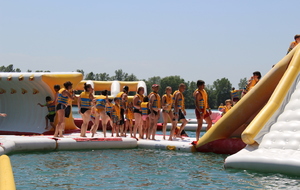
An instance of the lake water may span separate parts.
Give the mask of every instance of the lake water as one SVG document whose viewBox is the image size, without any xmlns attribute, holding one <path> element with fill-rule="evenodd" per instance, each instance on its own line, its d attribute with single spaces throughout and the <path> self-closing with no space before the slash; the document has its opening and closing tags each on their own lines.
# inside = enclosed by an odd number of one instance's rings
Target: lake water
<svg viewBox="0 0 300 190">
<path fill-rule="evenodd" d="M 186 153 L 161 150 L 137 149 L 116 149 L 102 150 L 68 151 L 40 152 L 10 155 L 14 173 L 17 189 L 119 189 L 300 189 L 300 177 L 287 176 L 282 174 L 266 173 L 258 173 L 250 171 L 238 170 L 224 170 L 223 165 L 224 159 L 229 155 L 221 155 L 210 153 Z M 195 137 L 195 133 L 187 131 L 189 136 Z"/>
<path fill-rule="evenodd" d="M 170 151 L 139 149 L 120 149 L 116 150 L 106 150 L 66 151 L 43 153 L 19 154 L 10 156 L 13 168 L 17 189 L 281 189 L 296 189 L 300 188 L 300 179 L 296 177 L 287 176 L 279 174 L 271 174 L 257 173 L 249 171 L 235 170 L 225 170 L 223 167 L 223 162 L 227 155 L 221 155 L 210 153 L 186 153 Z"/>
</svg>

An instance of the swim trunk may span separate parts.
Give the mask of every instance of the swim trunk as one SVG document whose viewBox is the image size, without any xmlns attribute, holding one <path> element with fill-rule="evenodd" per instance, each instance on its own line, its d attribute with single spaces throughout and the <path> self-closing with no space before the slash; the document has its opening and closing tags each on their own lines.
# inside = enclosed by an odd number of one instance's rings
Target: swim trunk
<svg viewBox="0 0 300 190">
<path fill-rule="evenodd" d="M 50 122 L 54 122 L 55 114 L 50 114 L 52 115 L 48 114 L 47 117 L 50 121 Z"/>
<path fill-rule="evenodd" d="M 237 97 L 235 98 L 233 98 L 233 102 L 237 102 L 241 99 Z"/>
<path fill-rule="evenodd" d="M 133 112 L 136 113 L 142 114 L 142 112 L 138 109 L 134 108 Z"/>
<path fill-rule="evenodd" d="M 145 121 L 146 121 L 146 120 L 148 117 L 148 115 L 142 115 L 142 120 Z"/>
<path fill-rule="evenodd" d="M 195 114 L 197 119 L 200 119 L 201 118 L 201 114 L 202 113 L 204 112 L 204 109 L 201 109 L 201 112 L 200 114 L 198 110 L 196 108 L 195 110 Z M 207 110 L 203 118 L 206 118 L 210 116 L 209 112 Z"/>
<path fill-rule="evenodd" d="M 58 105 L 57 103 L 56 110 L 65 109 L 66 109 L 66 105 L 59 103 Z"/>
<path fill-rule="evenodd" d="M 180 119 L 185 119 L 185 117 L 181 109 L 179 109 L 178 112 L 178 121 L 182 120 Z"/>
<path fill-rule="evenodd" d="M 85 108 L 81 108 L 80 111 L 83 115 L 85 112 L 89 110 L 90 109 Z"/>
<path fill-rule="evenodd" d="M 119 122 L 121 126 L 122 125 L 125 123 L 124 114 L 124 109 L 121 108 L 120 111 L 121 117 Z"/>
<path fill-rule="evenodd" d="M 119 120 L 118 116 L 113 116 L 112 118 L 112 122 L 118 125 L 120 124 L 119 121 Z"/>
<path fill-rule="evenodd" d="M 153 110 L 152 111 L 156 117 L 158 114 L 158 112 Z"/>
<path fill-rule="evenodd" d="M 67 106 L 65 109 L 65 117 L 68 118 L 69 118 L 71 111 L 71 106 Z"/>
</svg>

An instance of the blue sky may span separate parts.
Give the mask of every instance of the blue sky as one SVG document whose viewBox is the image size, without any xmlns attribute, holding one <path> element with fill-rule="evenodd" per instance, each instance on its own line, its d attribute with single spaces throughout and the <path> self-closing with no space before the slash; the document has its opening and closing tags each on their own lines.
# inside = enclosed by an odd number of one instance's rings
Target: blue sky
<svg viewBox="0 0 300 190">
<path fill-rule="evenodd" d="M 82 69 L 87 72 L 101 73 L 105 72 L 113 76 L 115 70 L 120 69 L 141 79 L 147 79 L 154 76 L 164 77 L 174 75 L 179 75 L 187 81 L 205 80 L 207 84 L 211 84 L 217 79 L 228 78 L 235 87 L 240 79 L 251 76 L 253 71 L 259 70 L 264 75 L 270 70 L 272 65 L 276 63 L 284 57 L 287 49 L 295 34 L 299 34 L 299 1 L 265 0 L 230 0 L 224 1 L 184 0 L 154 0 L 150 1 L 124 0 L 103 1 L 99 0 L 80 1 L 72 0 L 52 1 L 44 0 L 8 1 L 0 0 L 0 66 L 12 64 L 23 71 L 31 70 L 72 71 Z"/>
</svg>

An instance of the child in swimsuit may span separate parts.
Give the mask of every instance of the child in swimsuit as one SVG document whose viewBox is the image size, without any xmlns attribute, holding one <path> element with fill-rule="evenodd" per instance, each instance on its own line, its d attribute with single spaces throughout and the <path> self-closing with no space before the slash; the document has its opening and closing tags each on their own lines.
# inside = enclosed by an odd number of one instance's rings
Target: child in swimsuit
<svg viewBox="0 0 300 190">
<path fill-rule="evenodd" d="M 120 99 L 118 98 L 114 98 L 114 100 L 115 104 L 113 105 L 112 112 L 112 118 L 113 124 L 112 137 L 114 136 L 113 134 L 114 130 L 116 132 L 116 136 L 119 137 L 120 137 L 119 133 L 120 125 L 120 107 L 119 102 L 120 104 Z"/>
<path fill-rule="evenodd" d="M 129 127 L 130 135 L 132 138 L 133 134 L 132 135 L 133 128 L 133 114 L 134 116 L 133 111 L 133 102 L 129 102 L 128 105 L 126 115 L 126 121 L 125 136 Z"/>
<path fill-rule="evenodd" d="M 43 104 L 38 103 L 39 106 L 44 107 L 46 106 L 48 109 L 48 113 L 45 117 L 46 125 L 45 129 L 48 129 L 48 119 L 50 122 L 50 124 L 53 129 L 55 129 L 54 120 L 56 112 L 55 111 L 55 103 L 50 96 L 47 96 L 46 99 L 46 104 L 42 105 Z"/>
<path fill-rule="evenodd" d="M 139 138 L 143 139 L 144 137 L 145 132 L 146 134 L 146 138 L 148 139 L 150 138 L 149 123 L 149 113 L 150 111 L 148 105 L 149 107 L 149 98 L 146 96 L 145 96 L 142 103 L 141 102 L 142 115 L 142 119 L 143 123 L 141 136 Z"/>
</svg>

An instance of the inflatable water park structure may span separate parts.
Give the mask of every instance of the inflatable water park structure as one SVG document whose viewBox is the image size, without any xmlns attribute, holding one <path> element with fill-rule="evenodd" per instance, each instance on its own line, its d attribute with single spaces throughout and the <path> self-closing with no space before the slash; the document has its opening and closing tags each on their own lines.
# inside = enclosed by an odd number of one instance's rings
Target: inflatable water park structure
<svg viewBox="0 0 300 190">
<path fill-rule="evenodd" d="M 127 85 L 131 91 L 136 92 L 138 87 L 145 87 L 145 94 L 148 92 L 144 81 L 130 81 L 126 82 L 118 81 L 88 81 L 82 80 L 83 77 L 81 73 L 73 72 L 69 73 L 0 73 L 0 107 L 2 112 L 6 113 L 9 116 L 0 120 L 0 134 L 12 134 L 14 135 L 18 134 L 22 135 L 37 134 L 43 134 L 48 131 L 45 128 L 45 117 L 48 113 L 47 109 L 37 106 L 37 103 L 45 103 L 45 99 L 48 95 L 54 100 L 54 85 L 58 85 L 62 88 L 64 82 L 69 81 L 73 83 L 73 89 L 78 90 L 83 90 L 84 83 L 88 83 L 92 85 L 95 92 L 99 91 L 108 90 L 110 93 L 110 98 L 115 97 L 122 89 L 124 85 Z M 72 114 L 66 121 L 65 131 L 79 130 L 74 121 Z M 78 105 L 75 100 L 73 104 Z M 129 97 L 129 99 L 133 97 Z"/>
<path fill-rule="evenodd" d="M 296 46 L 293 50 L 274 66 L 259 82 L 253 89 L 249 92 L 227 113 L 215 123 L 211 129 L 202 136 L 198 142 L 194 142 L 194 138 L 188 138 L 166 141 L 159 136 L 156 141 L 138 140 L 131 138 L 104 138 L 98 135 L 94 138 L 80 138 L 78 134 L 65 135 L 65 138 L 52 138 L 52 136 L 16 136 L 27 134 L 41 134 L 45 132 L 44 126 L 47 110 L 39 107 L 36 103 L 45 101 L 45 97 L 54 94 L 53 87 L 56 83 L 62 86 L 65 81 L 72 81 L 74 89 L 81 90 L 84 82 L 80 73 L 0 73 L 0 111 L 8 114 L 7 118 L 0 118 L 0 155 L 14 152 L 42 150 L 66 150 L 112 148 L 133 148 L 137 147 L 173 150 L 191 152 L 195 151 L 233 154 L 225 159 L 225 168 L 247 169 L 268 172 L 276 172 L 296 175 L 300 175 L 300 82 L 300 46 Z M 115 81 L 97 84 L 94 80 L 95 91 L 110 90 L 112 97 L 121 91 L 123 86 L 130 83 Z M 72 117 L 67 121 L 66 130 L 77 130 Z M 133 82 L 129 90 L 136 91 L 137 87 L 145 85 L 142 81 Z"/>
</svg>

